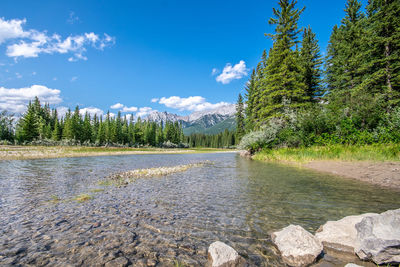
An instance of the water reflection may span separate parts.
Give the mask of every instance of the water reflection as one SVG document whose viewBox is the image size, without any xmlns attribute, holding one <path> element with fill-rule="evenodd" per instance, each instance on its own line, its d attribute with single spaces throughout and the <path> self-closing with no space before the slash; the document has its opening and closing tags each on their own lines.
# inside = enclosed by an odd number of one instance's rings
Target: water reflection
<svg viewBox="0 0 400 267">
<path fill-rule="evenodd" d="M 268 236 L 271 231 L 293 224 L 298 224 L 313 232 L 323 223 L 349 215 L 367 212 L 379 212 L 400 207 L 400 194 L 354 181 L 282 165 L 257 162 L 241 158 L 234 153 L 226 154 L 162 155 L 139 155 L 12 161 L 0 161 L 0 223 L 2 234 L 0 241 L 0 251 L 11 246 L 17 246 L 23 236 L 30 236 L 42 228 L 56 235 L 59 230 L 52 221 L 58 218 L 66 218 L 80 229 L 93 220 L 101 218 L 105 224 L 115 225 L 109 233 L 113 236 L 121 234 L 133 228 L 141 241 L 136 248 L 158 251 L 160 262 L 163 258 L 173 260 L 177 258 L 187 263 L 203 264 L 207 259 L 204 251 L 211 242 L 220 240 L 231 245 L 256 265 L 282 265 L 280 261 L 274 254 L 274 249 Z M 99 187 L 98 182 L 111 173 L 135 169 L 192 163 L 211 159 L 214 163 L 163 178 L 139 179 L 125 188 L 106 187 L 104 192 L 97 193 L 94 199 L 83 205 L 72 201 L 54 205 L 47 205 L 53 194 L 65 200 Z M 77 234 L 75 227 L 65 228 L 61 238 L 70 242 L 83 238 L 93 239 L 97 235 L 86 232 L 87 238 Z M 69 251 L 58 248 L 57 252 L 46 254 L 52 257 L 73 257 Z M 24 226 L 27 221 L 38 224 L 38 228 Z M 130 262 L 136 262 L 137 253 L 131 255 Z M 177 252 L 164 251 L 168 247 L 173 247 Z M 188 246 L 195 246 L 189 254 Z M 43 225 L 42 221 L 49 221 L 48 225 Z"/>
</svg>

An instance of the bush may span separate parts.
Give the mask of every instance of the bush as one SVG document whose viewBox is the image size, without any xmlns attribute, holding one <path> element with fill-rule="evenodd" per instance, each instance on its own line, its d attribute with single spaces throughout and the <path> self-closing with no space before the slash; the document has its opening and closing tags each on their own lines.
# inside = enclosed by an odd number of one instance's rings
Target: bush
<svg viewBox="0 0 400 267">
<path fill-rule="evenodd" d="M 172 142 L 168 140 L 168 141 L 162 143 L 161 147 L 164 148 L 178 148 L 178 145 L 174 143 L 172 143 Z"/>
</svg>

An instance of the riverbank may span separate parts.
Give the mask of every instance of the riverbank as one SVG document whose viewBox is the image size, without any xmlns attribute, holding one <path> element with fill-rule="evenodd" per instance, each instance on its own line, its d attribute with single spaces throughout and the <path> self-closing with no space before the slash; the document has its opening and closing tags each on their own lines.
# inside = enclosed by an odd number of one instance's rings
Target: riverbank
<svg viewBox="0 0 400 267">
<path fill-rule="evenodd" d="M 266 150 L 256 153 L 252 158 L 256 160 L 265 161 L 276 162 L 293 165 L 318 171 L 358 180 L 383 187 L 394 189 L 400 191 L 400 145 L 394 145 L 389 145 L 351 146 L 342 146 L 342 145 L 322 147 L 296 148 L 284 148 L 273 150 Z"/>
<path fill-rule="evenodd" d="M 227 149 L 194 148 L 186 149 L 174 149 L 152 148 L 129 148 L 107 147 L 92 147 L 70 146 L 10 146 L 0 146 L 0 160 L 19 160 L 32 159 L 53 158 L 76 157 L 102 156 L 117 155 L 146 154 L 182 154 L 205 153 L 210 153 L 233 152 L 233 150 Z"/>
</svg>

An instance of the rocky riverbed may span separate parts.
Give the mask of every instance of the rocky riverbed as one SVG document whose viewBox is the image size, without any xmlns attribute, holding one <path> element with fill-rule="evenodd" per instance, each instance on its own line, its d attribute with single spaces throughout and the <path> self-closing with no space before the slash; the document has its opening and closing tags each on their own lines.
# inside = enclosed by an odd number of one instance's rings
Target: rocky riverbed
<svg viewBox="0 0 400 267">
<path fill-rule="evenodd" d="M 277 254 L 269 235 L 270 230 L 279 229 L 291 223 L 296 223 L 313 232 L 329 219 L 338 219 L 343 216 L 365 212 L 380 212 L 398 207 L 400 195 L 392 191 L 376 192 L 374 188 L 351 183 L 339 183 L 333 178 L 327 179 L 312 172 L 244 160 L 234 154 L 199 154 L 195 155 L 145 155 L 37 160 L 0 162 L 0 265 L 67 266 L 202 266 L 206 264 L 208 246 L 218 240 L 227 244 L 237 251 L 252 266 L 285 266 Z M 123 187 L 105 183 L 110 175 L 137 169 L 146 169 L 193 164 L 207 160 L 214 162 L 163 177 L 139 178 Z M 90 198 L 76 198 L 86 193 Z"/>
</svg>

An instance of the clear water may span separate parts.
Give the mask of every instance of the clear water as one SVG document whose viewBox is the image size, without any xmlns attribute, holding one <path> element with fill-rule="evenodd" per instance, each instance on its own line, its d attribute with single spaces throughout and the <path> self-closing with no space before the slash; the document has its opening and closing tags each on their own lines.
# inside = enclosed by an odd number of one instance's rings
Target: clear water
<svg viewBox="0 0 400 267">
<path fill-rule="evenodd" d="M 60 240 L 69 238 L 68 243 L 73 242 L 76 226 L 102 220 L 103 225 L 116 224 L 112 231 L 121 231 L 123 221 L 137 234 L 139 242 L 136 246 L 137 251 L 152 251 L 157 253 L 157 261 L 162 265 L 177 261 L 191 265 L 202 265 L 207 261 L 206 249 L 211 242 L 218 240 L 228 243 L 255 265 L 264 266 L 282 266 L 269 237 L 269 233 L 291 224 L 298 224 L 312 232 L 328 220 L 336 220 L 345 216 L 369 212 L 379 212 L 400 207 L 400 193 L 355 181 L 298 168 L 243 159 L 234 153 L 218 154 L 164 155 L 138 155 L 10 161 L 0 161 L 0 251 L 25 244 L 30 252 L 30 236 L 41 229 L 56 236 L 59 231 L 51 221 L 66 217 L 74 227 L 64 229 Z M 111 173 L 135 169 L 192 163 L 209 160 L 215 163 L 165 177 L 139 179 L 125 187 L 101 186 L 97 183 Z M 70 200 L 81 193 L 88 193 L 97 188 L 103 188 L 103 192 L 92 193 L 95 198 L 83 203 Z M 68 262 L 70 250 L 57 247 L 57 254 L 50 247 L 46 254 L 54 258 L 61 257 Z M 53 195 L 64 201 L 57 203 L 49 202 Z M 78 238 L 94 239 L 94 232 Z M 130 261 L 133 265 L 140 253 L 136 252 Z M 23 256 L 14 256 L 16 262 L 23 262 Z"/>
</svg>

